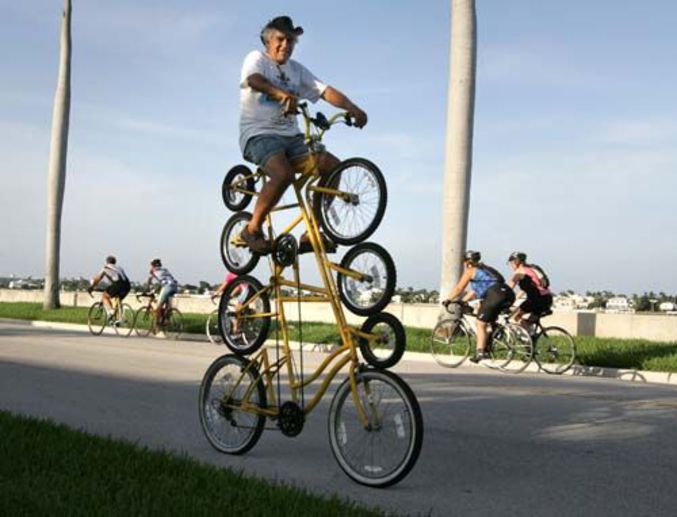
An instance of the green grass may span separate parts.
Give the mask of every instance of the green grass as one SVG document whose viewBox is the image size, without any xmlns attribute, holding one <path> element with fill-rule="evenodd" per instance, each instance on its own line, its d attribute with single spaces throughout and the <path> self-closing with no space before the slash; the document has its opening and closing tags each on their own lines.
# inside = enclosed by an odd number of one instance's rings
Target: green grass
<svg viewBox="0 0 677 517">
<path fill-rule="evenodd" d="M 677 372 L 677 342 L 656 342 L 647 340 L 586 337 L 575 337 L 578 361 L 582 365 L 646 370 L 650 371 Z M 79 308 L 65 307 L 57 310 L 47 311 L 42 310 L 41 305 L 36 303 L 18 303 L 0 302 L 0 317 L 19 319 L 58 321 L 86 324 L 87 308 Z M 303 342 L 329 344 L 339 343 L 340 338 L 335 325 L 312 322 L 303 322 Z M 429 352 L 430 329 L 406 327 L 408 351 Z M 184 327 L 186 332 L 200 334 L 204 333 L 207 314 L 184 314 Z M 292 323 L 290 327 L 290 339 L 299 340 L 298 327 Z M 274 337 L 274 327 L 270 336 Z"/>
<path fill-rule="evenodd" d="M 0 515 L 277 515 L 286 516 L 313 515 L 334 516 L 383 515 L 335 497 L 320 497 L 294 487 L 264 481 L 225 469 L 200 463 L 188 457 L 141 448 L 128 442 L 97 437 L 47 421 L 15 416 L 0 410 Z"/>
</svg>

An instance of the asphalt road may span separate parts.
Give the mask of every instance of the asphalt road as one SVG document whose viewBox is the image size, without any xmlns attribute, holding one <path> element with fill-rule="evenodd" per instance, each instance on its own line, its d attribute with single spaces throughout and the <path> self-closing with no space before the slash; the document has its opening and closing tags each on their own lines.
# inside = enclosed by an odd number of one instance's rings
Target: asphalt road
<svg viewBox="0 0 677 517">
<path fill-rule="evenodd" d="M 254 449 L 242 457 L 223 456 L 212 449 L 202 434 L 197 417 L 197 393 L 202 374 L 213 359 L 227 350 L 203 343 L 103 336 L 96 338 L 83 333 L 43 330 L 23 325 L 0 323 L 0 409 L 43 417 L 100 435 L 124 438 L 151 447 L 186 452 L 199 460 L 306 487 L 318 493 L 332 493 L 404 514 L 465 515 L 676 515 L 677 503 L 677 387 L 626 383 L 606 379 L 548 376 L 540 374 L 507 375 L 473 367 L 449 371 L 428 362 L 405 361 L 394 369 L 412 386 L 422 406 L 425 424 L 424 446 L 415 470 L 397 486 L 381 490 L 369 489 L 353 483 L 337 466 L 328 443 L 326 416 L 330 395 L 311 415 L 302 434 L 288 439 L 275 430 L 267 431 Z M 308 365 L 323 355 L 309 352 L 305 360 Z"/>
</svg>

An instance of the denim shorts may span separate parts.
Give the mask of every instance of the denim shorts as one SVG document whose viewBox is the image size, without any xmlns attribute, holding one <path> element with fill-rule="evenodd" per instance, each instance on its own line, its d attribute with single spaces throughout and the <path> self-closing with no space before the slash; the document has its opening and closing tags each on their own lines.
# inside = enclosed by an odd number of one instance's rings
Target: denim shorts
<svg viewBox="0 0 677 517">
<path fill-rule="evenodd" d="M 160 306 L 164 303 L 167 302 L 170 297 L 175 295 L 178 290 L 176 285 L 171 284 L 163 286 L 158 299 L 158 306 Z"/>
<path fill-rule="evenodd" d="M 255 164 L 260 167 L 263 167 L 269 158 L 280 153 L 284 153 L 289 160 L 309 154 L 309 149 L 304 140 L 304 136 L 300 134 L 293 136 L 284 136 L 272 134 L 267 135 L 258 135 L 250 138 L 247 142 L 244 149 L 243 156 L 246 160 Z"/>
</svg>

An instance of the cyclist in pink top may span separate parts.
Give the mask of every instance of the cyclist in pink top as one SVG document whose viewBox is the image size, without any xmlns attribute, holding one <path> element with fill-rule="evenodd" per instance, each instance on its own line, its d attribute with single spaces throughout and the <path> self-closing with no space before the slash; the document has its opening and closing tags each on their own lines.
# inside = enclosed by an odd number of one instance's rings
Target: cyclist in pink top
<svg viewBox="0 0 677 517">
<path fill-rule="evenodd" d="M 508 262 L 513 270 L 513 275 L 507 283 L 512 288 L 518 287 L 526 294 L 526 299 L 517 309 L 512 317 L 524 327 L 528 329 L 531 323 L 550 310 L 553 302 L 551 291 L 549 289 L 549 280 L 546 274 L 539 266 L 526 263 L 527 257 L 526 253 L 514 251 L 508 258 Z M 530 314 L 529 318 L 522 318 L 526 314 Z"/>
</svg>

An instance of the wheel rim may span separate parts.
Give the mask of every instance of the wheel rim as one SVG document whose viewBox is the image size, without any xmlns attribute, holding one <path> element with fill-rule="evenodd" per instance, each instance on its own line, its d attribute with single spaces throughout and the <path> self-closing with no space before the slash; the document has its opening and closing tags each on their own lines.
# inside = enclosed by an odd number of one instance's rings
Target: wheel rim
<svg viewBox="0 0 677 517">
<path fill-rule="evenodd" d="M 328 194 L 322 197 L 322 208 L 323 218 L 330 232 L 343 239 L 351 239 L 367 231 L 378 215 L 380 201 L 383 193 L 375 174 L 363 165 L 356 164 L 336 172 L 327 182 L 327 186 L 351 194 L 351 200 L 345 200 Z"/>
<path fill-rule="evenodd" d="M 235 451 L 247 445 L 256 431 L 259 419 L 258 415 L 237 409 L 246 394 L 250 391 L 248 402 L 253 405 L 260 406 L 259 392 L 252 385 L 255 379 L 250 370 L 243 377 L 242 373 L 243 369 L 241 364 L 233 360 L 227 362 L 216 371 L 208 381 L 203 393 L 202 406 L 203 427 L 208 438 L 217 449 L 228 451 Z"/>
<path fill-rule="evenodd" d="M 269 317 L 257 317 L 257 315 L 268 313 L 269 309 L 263 295 L 257 296 L 259 289 L 244 276 L 232 283 L 222 297 L 219 309 L 220 313 L 218 322 L 220 334 L 225 340 L 231 349 L 238 352 L 246 351 L 261 339 L 261 335 L 266 333 Z M 243 291 L 233 294 L 238 286 L 242 286 Z"/>
<path fill-rule="evenodd" d="M 214 344 L 222 344 L 222 340 L 219 333 L 218 324 L 218 311 L 213 311 L 210 315 L 207 322 L 206 326 L 206 330 L 209 341 Z"/>
<path fill-rule="evenodd" d="M 234 206 L 239 206 L 243 201 L 246 195 L 247 194 L 231 189 L 232 188 L 227 188 L 224 195 L 225 195 L 227 202 Z M 235 183 L 241 182 L 240 185 L 247 185 L 246 181 L 242 181 L 247 177 L 242 173 L 237 173 L 233 176 L 229 185 Z"/>
<path fill-rule="evenodd" d="M 504 369 L 512 360 L 514 355 L 514 351 L 508 340 L 507 335 L 502 335 L 500 336 L 494 336 L 492 339 L 490 353 L 490 359 L 484 363 L 491 368 Z"/>
<path fill-rule="evenodd" d="M 542 368 L 546 371 L 552 373 L 562 373 L 570 368 L 574 361 L 575 357 L 575 350 L 572 338 L 561 329 L 553 328 L 549 328 L 544 330 L 538 337 L 536 343 L 536 350 L 538 361 Z"/>
<path fill-rule="evenodd" d="M 152 326 L 153 316 L 151 310 L 147 308 L 143 308 L 137 313 L 135 323 L 135 327 L 138 335 L 143 336 L 149 336 Z"/>
<path fill-rule="evenodd" d="M 368 346 L 371 353 L 377 361 L 386 361 L 392 356 L 396 349 L 397 341 L 397 336 L 394 328 L 386 322 L 382 321 L 375 324 L 369 332 L 377 336 L 377 340 L 368 340 Z"/>
<path fill-rule="evenodd" d="M 449 367 L 454 367 L 459 365 L 466 359 L 472 347 L 471 336 L 463 331 L 460 321 L 447 320 L 439 323 L 434 329 L 431 338 L 431 351 L 436 362 L 442 366 Z"/>
<path fill-rule="evenodd" d="M 380 304 L 389 289 L 389 282 L 387 266 L 384 258 L 369 249 L 356 254 L 344 267 L 371 277 L 363 280 L 341 275 L 341 287 L 347 302 L 355 308 L 366 311 Z"/>
<path fill-rule="evenodd" d="M 107 313 L 102 303 L 98 303 L 91 307 L 88 314 L 88 323 L 89 329 L 92 334 L 97 335 L 101 334 L 107 322 Z"/>
<path fill-rule="evenodd" d="M 248 247 L 236 246 L 232 244 L 233 239 L 239 235 L 248 224 L 248 218 L 239 218 L 230 225 L 224 237 L 222 244 L 222 254 L 226 266 L 236 272 L 240 271 L 246 268 L 255 257 Z"/>
<path fill-rule="evenodd" d="M 129 336 L 133 329 L 134 325 L 134 320 L 135 314 L 133 310 L 129 305 L 126 304 L 121 306 L 120 310 L 121 316 L 120 320 L 115 325 L 115 329 L 118 334 L 123 337 Z"/>
<path fill-rule="evenodd" d="M 368 408 L 369 424 L 366 429 L 363 425 L 349 388 L 349 383 L 343 384 L 343 390 L 338 392 L 330 414 L 330 436 L 333 450 L 340 465 L 352 478 L 361 483 L 372 485 L 385 484 L 399 475 L 408 464 L 415 448 L 415 424 L 412 406 L 398 385 L 383 375 L 375 372 L 368 372 L 360 375 L 357 381 L 358 395 L 363 407 Z"/>
<path fill-rule="evenodd" d="M 172 309 L 167 317 L 167 323 L 165 328 L 165 332 L 168 338 L 173 339 L 178 339 L 182 332 L 183 326 L 182 318 L 180 314 L 176 309 Z"/>
</svg>

